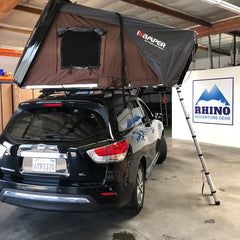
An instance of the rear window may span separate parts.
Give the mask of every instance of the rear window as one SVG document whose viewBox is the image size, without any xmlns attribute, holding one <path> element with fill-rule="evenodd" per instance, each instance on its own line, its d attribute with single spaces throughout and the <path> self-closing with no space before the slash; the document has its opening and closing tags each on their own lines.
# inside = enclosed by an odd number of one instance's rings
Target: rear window
<svg viewBox="0 0 240 240">
<path fill-rule="evenodd" d="M 17 115 L 11 122 L 7 130 L 10 135 L 16 139 L 33 140 L 71 140 L 86 141 L 92 139 L 95 141 L 99 141 L 107 138 L 107 130 L 106 125 L 101 115 L 94 111 L 75 108 L 51 107 L 47 107 L 43 109 L 36 109 L 29 111 L 24 111 Z"/>
</svg>

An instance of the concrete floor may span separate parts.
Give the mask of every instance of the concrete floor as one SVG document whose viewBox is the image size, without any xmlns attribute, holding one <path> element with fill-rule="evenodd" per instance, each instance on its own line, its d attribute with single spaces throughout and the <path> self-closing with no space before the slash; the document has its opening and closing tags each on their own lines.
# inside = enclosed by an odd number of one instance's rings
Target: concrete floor
<svg viewBox="0 0 240 240">
<path fill-rule="evenodd" d="M 215 205 L 212 197 L 206 196 L 209 192 L 209 188 L 207 182 L 205 185 L 205 197 L 201 195 L 202 177 L 200 172 L 202 168 L 199 160 L 197 156 L 193 142 L 186 141 L 174 140 L 167 137 L 168 149 L 168 156 L 166 162 L 161 165 L 157 165 L 146 184 L 146 192 L 144 208 L 138 216 L 132 216 L 127 209 L 117 211 L 90 213 L 71 213 L 49 212 L 22 208 L 0 203 L 0 240 L 7 240 L 11 239 L 24 240 L 32 239 L 37 240 L 70 240 L 74 239 L 91 240 L 184 240 L 236 240 L 240 238 L 240 149 L 230 148 L 206 144 L 201 144 L 202 149 L 217 192 L 217 196 L 221 202 L 220 206 Z"/>
</svg>

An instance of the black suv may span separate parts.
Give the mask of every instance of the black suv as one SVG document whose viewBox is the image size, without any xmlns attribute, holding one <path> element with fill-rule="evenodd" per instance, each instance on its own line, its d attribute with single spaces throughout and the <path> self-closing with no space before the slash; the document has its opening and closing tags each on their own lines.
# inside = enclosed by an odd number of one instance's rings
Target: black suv
<svg viewBox="0 0 240 240">
<path fill-rule="evenodd" d="M 147 106 L 136 96 L 126 95 L 123 102 L 123 95 L 111 92 L 95 92 L 84 94 L 80 92 L 45 93 L 37 99 L 21 103 L 1 135 L 0 142 L 0 198 L 2 202 L 20 206 L 49 210 L 72 211 L 78 210 L 103 209 L 122 207 L 131 201 L 133 210 L 137 213 L 141 210 L 144 201 L 145 183 L 156 163 L 161 163 L 165 160 L 167 151 L 162 122 L 154 118 Z"/>
</svg>

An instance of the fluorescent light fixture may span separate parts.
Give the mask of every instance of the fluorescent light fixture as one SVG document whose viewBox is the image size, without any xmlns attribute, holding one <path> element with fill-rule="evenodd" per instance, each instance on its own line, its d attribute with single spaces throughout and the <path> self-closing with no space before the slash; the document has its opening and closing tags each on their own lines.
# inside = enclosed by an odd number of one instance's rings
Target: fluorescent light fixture
<svg viewBox="0 0 240 240">
<path fill-rule="evenodd" d="M 213 4 L 225 9 L 236 13 L 239 14 L 240 14 L 240 7 L 237 6 L 222 0 L 204 0 L 206 1 Z"/>
</svg>

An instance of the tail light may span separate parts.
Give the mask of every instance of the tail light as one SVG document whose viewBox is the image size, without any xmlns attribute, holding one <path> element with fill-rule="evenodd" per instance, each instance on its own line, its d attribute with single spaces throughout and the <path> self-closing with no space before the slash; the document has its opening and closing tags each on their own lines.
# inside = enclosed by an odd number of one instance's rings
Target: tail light
<svg viewBox="0 0 240 240">
<path fill-rule="evenodd" d="M 117 142 L 113 144 L 98 148 L 89 150 L 87 152 L 91 159 L 97 163 L 100 163 L 115 162 L 124 160 L 128 150 L 128 142 L 126 139 L 119 142 Z"/>
<path fill-rule="evenodd" d="M 44 104 L 45 107 L 62 107 L 62 104 L 54 103 L 52 104 Z"/>
</svg>

